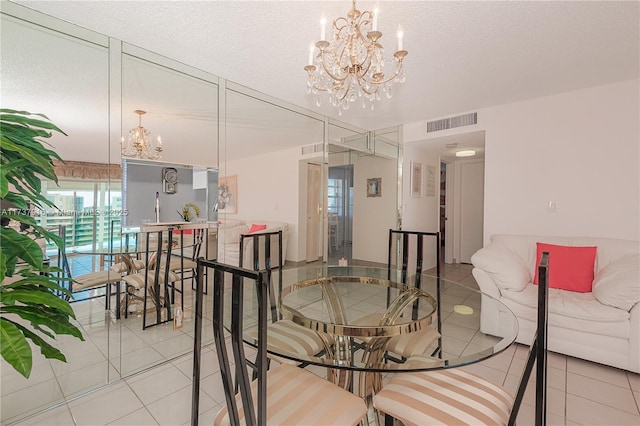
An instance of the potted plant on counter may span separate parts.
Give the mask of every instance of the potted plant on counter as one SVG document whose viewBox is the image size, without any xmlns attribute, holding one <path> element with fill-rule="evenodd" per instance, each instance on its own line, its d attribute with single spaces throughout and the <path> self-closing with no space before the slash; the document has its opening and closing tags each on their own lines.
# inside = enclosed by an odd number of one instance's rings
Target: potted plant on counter
<svg viewBox="0 0 640 426">
<path fill-rule="evenodd" d="M 191 211 L 192 209 L 194 214 L 195 213 L 196 218 L 199 217 L 199 208 L 196 204 L 192 203 L 186 203 L 182 208 L 182 212 L 178 212 L 182 219 L 186 222 L 191 222 L 194 218 L 192 213 Z"/>
<path fill-rule="evenodd" d="M 63 353 L 52 345 L 56 335 L 68 334 L 84 340 L 81 331 L 70 321 L 76 317 L 67 299 L 71 294 L 64 284 L 67 279 L 58 277 L 59 269 L 47 266 L 41 246 L 35 240 L 47 240 L 62 249 L 64 243 L 60 237 L 39 226 L 28 209 L 55 208 L 54 204 L 41 194 L 41 178 L 49 179 L 57 183 L 53 159 L 62 159 L 53 151 L 45 147 L 39 138 L 50 138 L 53 131 L 67 135 L 47 119 L 45 115 L 0 108 L 0 196 L 3 206 L 12 205 L 15 209 L 2 208 L 0 232 L 0 350 L 2 357 L 22 375 L 28 379 L 32 368 L 32 348 L 28 341 L 35 345 L 46 358 L 67 361 Z M 20 229 L 10 226 L 11 222 L 20 224 Z"/>
</svg>

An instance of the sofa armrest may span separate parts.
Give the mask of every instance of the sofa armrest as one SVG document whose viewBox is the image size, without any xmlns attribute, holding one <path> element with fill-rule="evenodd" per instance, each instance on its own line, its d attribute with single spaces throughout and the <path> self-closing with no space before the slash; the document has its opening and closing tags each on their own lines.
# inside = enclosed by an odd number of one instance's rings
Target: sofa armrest
<svg viewBox="0 0 640 426">
<path fill-rule="evenodd" d="M 501 292 L 498 286 L 491 276 L 484 270 L 479 268 L 473 268 L 472 273 L 479 287 L 481 292 L 498 299 L 501 297 Z"/>
<path fill-rule="evenodd" d="M 482 270 L 486 273 L 500 290 L 522 291 L 531 280 L 531 274 L 525 263 L 517 253 L 504 244 L 492 243 L 478 251 L 470 258 L 475 268 Z"/>
</svg>

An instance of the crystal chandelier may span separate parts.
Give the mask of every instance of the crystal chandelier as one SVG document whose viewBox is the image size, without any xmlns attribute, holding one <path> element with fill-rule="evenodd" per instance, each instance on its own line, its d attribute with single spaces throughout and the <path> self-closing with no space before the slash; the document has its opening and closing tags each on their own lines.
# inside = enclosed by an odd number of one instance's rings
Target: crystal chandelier
<svg viewBox="0 0 640 426">
<path fill-rule="evenodd" d="M 386 94 L 387 98 L 392 98 L 391 85 L 395 82 L 404 82 L 405 78 L 402 68 L 403 60 L 408 53 L 402 46 L 403 33 L 399 28 L 397 49 L 392 58 L 383 58 L 384 51 L 380 41 L 382 34 L 378 29 L 378 15 L 377 10 L 362 12 L 356 9 L 356 1 L 353 0 L 353 5 L 346 17 L 339 17 L 333 21 L 331 41 L 327 41 L 325 35 L 325 20 L 321 20 L 321 34 L 320 41 L 310 45 L 308 65 L 304 67 L 308 74 L 308 93 L 317 96 L 316 104 L 320 106 L 320 91 L 328 92 L 330 103 L 338 108 L 340 116 L 343 110 L 349 109 L 351 103 L 361 99 L 362 107 L 366 109 L 368 100 L 373 111 L 374 107 L 373 101 L 381 98 L 380 91 Z M 385 74 L 385 66 L 392 72 Z"/>
<path fill-rule="evenodd" d="M 155 146 L 154 148 L 151 140 L 151 133 L 141 125 L 142 115 L 147 112 L 140 110 L 135 110 L 134 112 L 139 115 L 139 125 L 129 131 L 128 138 L 125 145 L 124 137 L 121 138 L 121 153 L 123 157 L 129 157 L 155 160 L 161 158 L 162 148 L 162 142 L 160 137 L 158 135 L 156 148 Z"/>
</svg>

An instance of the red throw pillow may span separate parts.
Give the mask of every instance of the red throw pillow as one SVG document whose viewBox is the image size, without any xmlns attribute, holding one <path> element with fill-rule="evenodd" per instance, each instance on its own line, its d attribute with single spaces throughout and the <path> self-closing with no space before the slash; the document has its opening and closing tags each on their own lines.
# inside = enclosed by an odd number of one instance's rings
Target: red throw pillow
<svg viewBox="0 0 640 426">
<path fill-rule="evenodd" d="M 267 228 L 266 224 L 252 224 L 249 231 L 249 234 L 260 231 L 264 230 Z"/>
<path fill-rule="evenodd" d="M 592 285 L 594 277 L 594 265 L 597 247 L 565 246 L 542 243 L 537 242 L 536 269 L 534 284 L 538 284 L 538 266 L 543 252 L 549 252 L 549 288 L 555 288 L 583 293 L 592 291 Z"/>
</svg>

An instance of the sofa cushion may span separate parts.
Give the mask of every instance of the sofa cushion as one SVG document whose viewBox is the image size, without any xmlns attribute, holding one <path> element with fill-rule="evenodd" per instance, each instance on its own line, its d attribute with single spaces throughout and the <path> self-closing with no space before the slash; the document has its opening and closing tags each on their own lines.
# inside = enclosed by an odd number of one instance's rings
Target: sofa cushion
<svg viewBox="0 0 640 426">
<path fill-rule="evenodd" d="M 555 288 L 577 292 L 591 292 L 594 275 L 594 266 L 596 255 L 597 247 L 564 246 L 537 242 L 537 246 L 536 265 L 538 265 L 543 252 L 549 252 L 549 288 Z M 538 272 L 536 267 L 534 284 L 538 284 Z"/>
<path fill-rule="evenodd" d="M 492 278 L 501 289 L 519 291 L 523 289 L 531 280 L 531 276 L 527 267 L 521 258 L 512 250 L 505 245 L 493 243 L 475 253 L 471 258 L 473 266 L 485 270 Z"/>
<path fill-rule="evenodd" d="M 264 230 L 266 230 L 267 226 L 266 224 L 252 224 L 249 230 L 249 234 Z"/>
<path fill-rule="evenodd" d="M 241 234 L 246 234 L 248 230 L 248 225 L 245 223 L 239 223 L 235 222 L 237 223 L 232 223 L 219 225 L 218 230 L 218 240 L 225 244 L 238 244 Z"/>
<path fill-rule="evenodd" d="M 558 289 L 549 289 L 548 298 L 548 308 L 549 314 L 556 314 L 567 317 L 598 322 L 609 322 L 628 321 L 629 317 L 629 312 L 602 304 L 594 297 L 593 293 L 580 293 Z M 530 284 L 521 291 L 505 291 L 502 293 L 503 297 L 532 308 L 536 308 L 537 304 L 537 286 Z"/>
<path fill-rule="evenodd" d="M 640 254 L 625 256 L 614 261 L 605 266 L 596 276 L 593 283 L 593 294 L 598 301 L 604 304 L 628 311 L 637 303 L 640 302 Z"/>
</svg>

